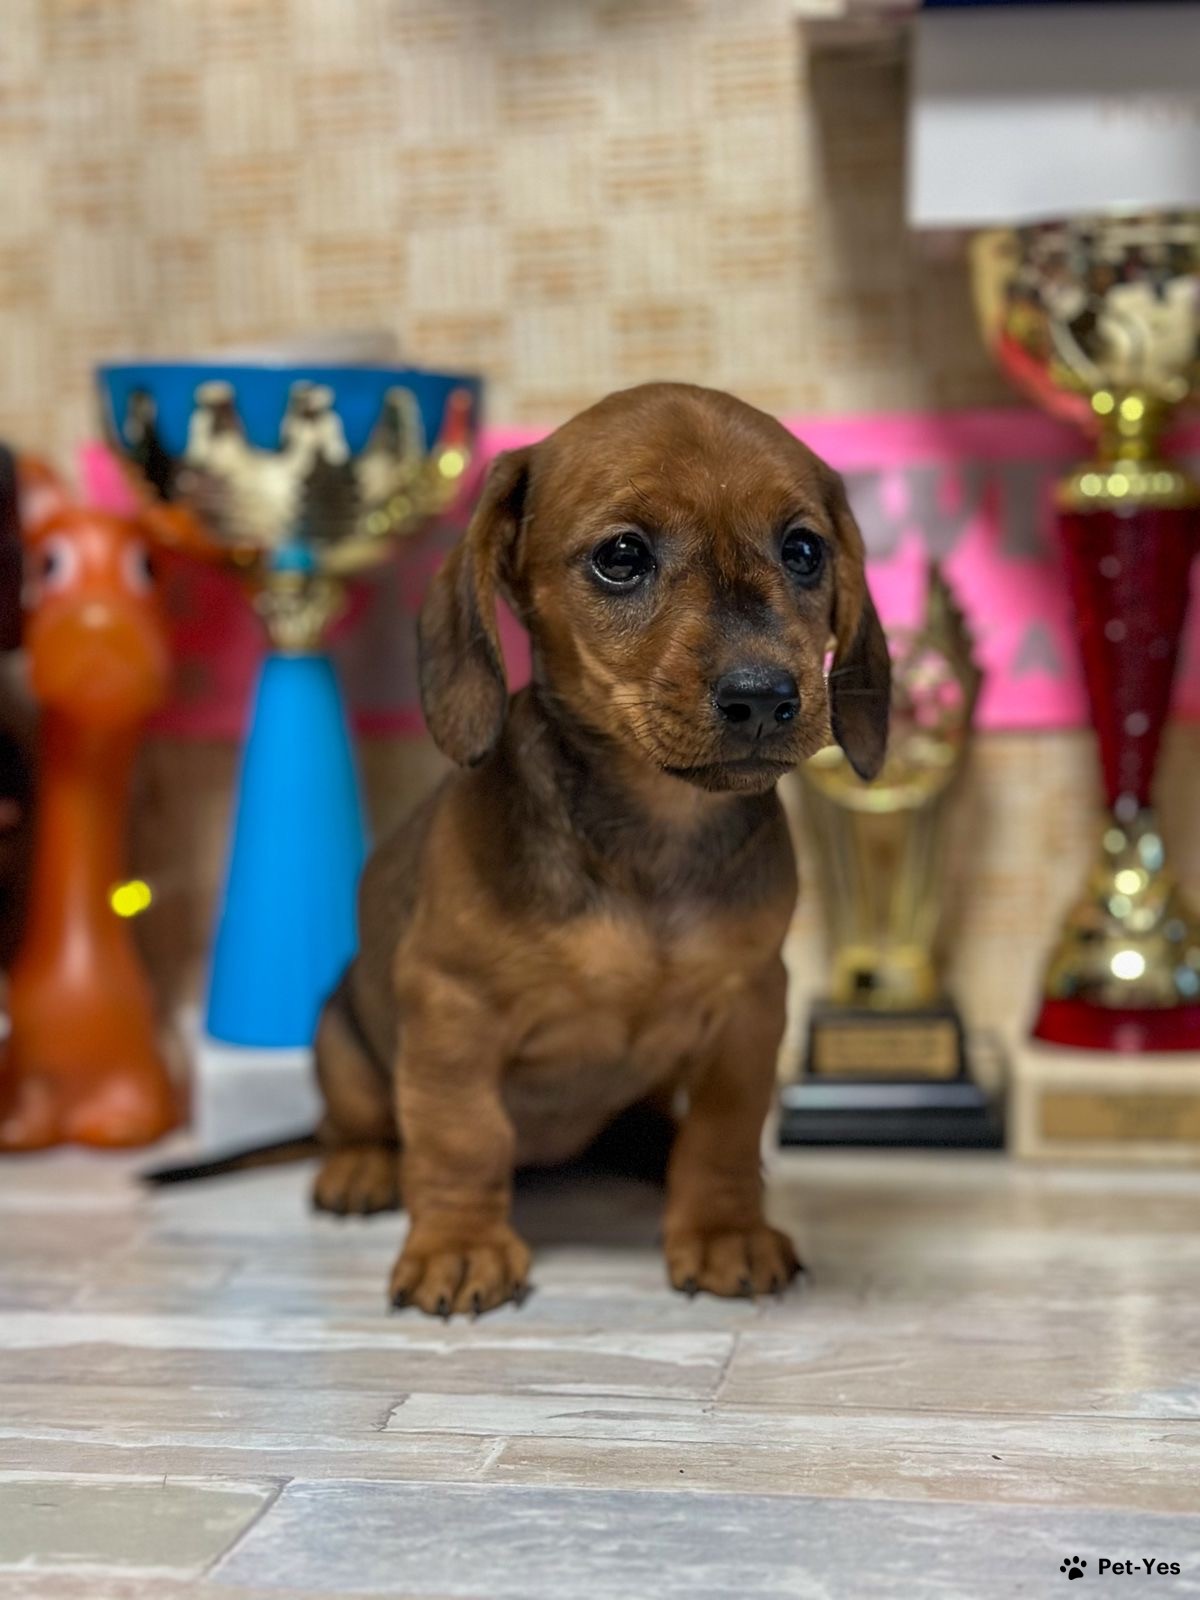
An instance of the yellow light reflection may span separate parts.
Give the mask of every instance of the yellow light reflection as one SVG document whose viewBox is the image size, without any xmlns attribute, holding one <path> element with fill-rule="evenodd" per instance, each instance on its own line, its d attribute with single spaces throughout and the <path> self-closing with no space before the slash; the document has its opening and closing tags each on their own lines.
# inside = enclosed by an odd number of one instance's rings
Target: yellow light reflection
<svg viewBox="0 0 1200 1600">
<path fill-rule="evenodd" d="M 123 918 L 136 917 L 148 909 L 154 897 L 150 887 L 145 881 L 135 879 L 115 886 L 110 892 L 109 899 L 111 907 L 115 914 Z"/>
</svg>

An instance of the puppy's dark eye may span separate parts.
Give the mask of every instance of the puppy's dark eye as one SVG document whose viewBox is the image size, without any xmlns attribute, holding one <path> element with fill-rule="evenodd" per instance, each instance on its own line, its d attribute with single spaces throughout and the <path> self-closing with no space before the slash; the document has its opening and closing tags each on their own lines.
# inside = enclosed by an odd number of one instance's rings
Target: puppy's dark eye
<svg viewBox="0 0 1200 1600">
<path fill-rule="evenodd" d="M 636 533 L 625 531 L 603 542 L 592 553 L 591 562 L 593 570 L 607 587 L 627 591 L 637 586 L 655 567 L 653 555 L 646 541 Z"/>
<path fill-rule="evenodd" d="M 812 587 L 818 580 L 824 567 L 826 552 L 825 543 L 821 536 L 804 527 L 794 527 L 785 534 L 781 549 L 781 559 L 785 568 L 793 579 L 803 586 Z"/>
</svg>

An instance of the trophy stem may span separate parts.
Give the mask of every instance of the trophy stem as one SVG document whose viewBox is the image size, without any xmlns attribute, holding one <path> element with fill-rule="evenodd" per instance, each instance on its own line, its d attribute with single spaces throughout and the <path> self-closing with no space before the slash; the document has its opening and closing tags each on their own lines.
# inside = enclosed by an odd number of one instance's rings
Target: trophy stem
<svg viewBox="0 0 1200 1600">
<path fill-rule="evenodd" d="M 1141 507 L 1128 509 L 1064 510 L 1060 515 L 1060 531 L 1077 622 L 1084 675 L 1099 748 L 1107 804 L 1114 808 L 1131 797 L 1139 808 L 1149 805 L 1162 732 L 1167 718 L 1180 640 L 1187 610 L 1189 574 L 1200 522 L 1193 507 Z"/>
<path fill-rule="evenodd" d="M 266 657 L 260 677 L 240 776 L 232 850 L 211 970 L 207 1023 L 209 1036 L 228 1043 L 269 1049 L 311 1045 L 320 1007 L 337 982 L 356 947 L 355 892 L 367 847 L 355 760 L 335 672 L 327 655 L 275 653 Z"/>
<path fill-rule="evenodd" d="M 1110 465 L 1078 475 L 1066 488 L 1060 526 L 1093 725 L 1096 731 L 1107 807 L 1100 847 L 1084 898 L 1073 909 L 1047 969 L 1044 1003 L 1033 1033 L 1044 1041 L 1090 1048 L 1129 1050 L 1195 1049 L 1200 1045 L 1200 926 L 1182 899 L 1168 869 L 1151 801 L 1155 772 L 1187 607 L 1189 571 L 1200 530 L 1200 511 L 1181 494 L 1182 476 L 1164 467 L 1160 475 L 1165 503 L 1119 504 L 1124 474 Z M 1153 465 L 1141 468 L 1143 477 L 1154 477 Z"/>
<path fill-rule="evenodd" d="M 345 606 L 345 586 L 339 578 L 300 567 L 275 566 L 255 599 L 255 608 L 262 619 L 273 650 L 282 655 L 311 655 L 320 653 L 322 641 L 330 624 L 338 618 Z"/>
</svg>

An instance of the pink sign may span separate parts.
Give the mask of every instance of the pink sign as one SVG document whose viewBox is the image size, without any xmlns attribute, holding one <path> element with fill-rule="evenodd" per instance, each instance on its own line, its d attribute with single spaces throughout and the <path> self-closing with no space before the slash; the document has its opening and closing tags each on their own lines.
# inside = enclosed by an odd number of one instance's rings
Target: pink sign
<svg viewBox="0 0 1200 1600">
<path fill-rule="evenodd" d="M 986 680 L 979 710 L 980 725 L 997 730 L 1084 725 L 1088 719 L 1063 573 L 1053 541 L 1052 487 L 1082 452 L 1077 434 L 1031 410 L 798 419 L 788 425 L 842 472 L 868 547 L 871 587 L 885 623 L 906 624 L 919 615 L 928 558 L 939 558 L 976 635 Z M 430 575 L 460 530 L 444 525 L 410 542 L 358 598 L 355 613 L 334 640 L 334 650 L 359 727 L 368 731 L 419 732 L 414 618 Z M 163 730 L 198 736 L 233 736 L 240 730 L 262 638 L 237 587 L 220 574 L 171 569 L 167 596 L 177 622 L 181 693 L 158 723 Z M 1200 612 L 1196 606 L 1176 681 L 1175 714 L 1200 719 Z M 519 628 L 508 618 L 503 629 L 514 685 L 527 675 L 527 652 Z M 485 455 L 536 439 L 543 430 L 494 429 L 485 440 Z M 96 499 L 108 498 L 93 457 L 84 479 Z M 1179 441 L 1186 454 L 1200 454 L 1200 431 Z"/>
</svg>

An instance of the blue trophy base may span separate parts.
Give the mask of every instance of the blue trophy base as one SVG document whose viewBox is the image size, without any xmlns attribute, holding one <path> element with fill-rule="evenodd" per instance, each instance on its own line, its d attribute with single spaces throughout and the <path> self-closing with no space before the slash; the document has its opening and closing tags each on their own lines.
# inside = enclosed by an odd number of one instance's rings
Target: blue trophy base
<svg viewBox="0 0 1200 1600">
<path fill-rule="evenodd" d="M 356 948 L 356 893 L 367 846 L 354 756 L 334 669 L 327 656 L 270 654 L 263 664 L 242 764 L 228 877 L 213 956 L 206 1025 L 212 1039 L 264 1049 L 311 1045 L 321 1007 Z"/>
</svg>

